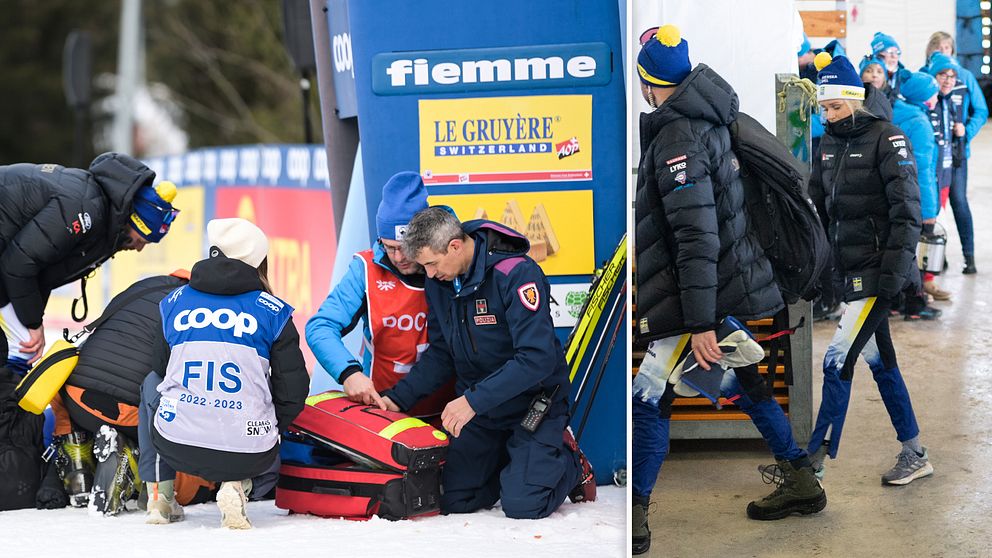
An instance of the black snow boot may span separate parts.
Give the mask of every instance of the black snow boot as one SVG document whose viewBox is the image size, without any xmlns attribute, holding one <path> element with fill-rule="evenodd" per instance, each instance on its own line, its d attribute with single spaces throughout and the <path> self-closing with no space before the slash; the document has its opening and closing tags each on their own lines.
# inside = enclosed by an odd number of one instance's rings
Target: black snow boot
<svg viewBox="0 0 992 558">
<path fill-rule="evenodd" d="M 962 271 L 963 274 L 968 275 L 977 273 L 977 270 L 975 264 L 974 256 L 964 256 L 965 266 Z"/>
<path fill-rule="evenodd" d="M 633 496 L 632 513 L 632 554 L 637 555 L 644 554 L 649 550 L 651 542 L 651 535 L 647 517 L 649 502 L 649 498 L 643 497 Z"/>
</svg>

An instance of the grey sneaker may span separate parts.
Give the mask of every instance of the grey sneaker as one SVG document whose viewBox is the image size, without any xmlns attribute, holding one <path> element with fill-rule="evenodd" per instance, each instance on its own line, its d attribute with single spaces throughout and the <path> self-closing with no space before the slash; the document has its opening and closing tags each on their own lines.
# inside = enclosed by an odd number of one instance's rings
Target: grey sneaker
<svg viewBox="0 0 992 558">
<path fill-rule="evenodd" d="M 904 485 L 908 484 L 914 480 L 920 478 L 933 474 L 934 470 L 928 459 L 927 449 L 923 448 L 924 452 L 923 456 L 919 456 L 913 451 L 905 447 L 897 457 L 897 462 L 889 471 L 882 475 L 881 479 L 883 484 L 896 485 Z"/>
</svg>

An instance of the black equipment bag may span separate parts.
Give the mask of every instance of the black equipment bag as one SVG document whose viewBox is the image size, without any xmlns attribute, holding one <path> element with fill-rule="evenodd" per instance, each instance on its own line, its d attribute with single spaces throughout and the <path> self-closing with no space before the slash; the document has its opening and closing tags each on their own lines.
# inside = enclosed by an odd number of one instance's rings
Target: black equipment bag
<svg viewBox="0 0 992 558">
<path fill-rule="evenodd" d="M 749 229 L 755 232 L 765 254 L 770 260 L 776 281 L 786 303 L 791 304 L 801 299 L 812 300 L 818 296 L 818 284 L 821 273 L 831 262 L 831 249 L 820 218 L 812 201 L 805 191 L 810 172 L 777 138 L 751 117 L 739 112 L 737 120 L 730 125 L 732 148 L 739 161 L 749 220 Z"/>
</svg>

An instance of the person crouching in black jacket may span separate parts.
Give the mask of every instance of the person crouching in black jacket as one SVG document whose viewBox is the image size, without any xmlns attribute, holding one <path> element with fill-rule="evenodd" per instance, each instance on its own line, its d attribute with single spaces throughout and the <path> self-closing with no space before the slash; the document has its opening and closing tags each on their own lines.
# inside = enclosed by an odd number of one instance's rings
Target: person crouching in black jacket
<svg viewBox="0 0 992 558">
<path fill-rule="evenodd" d="M 690 66 L 687 43 L 674 25 L 666 25 L 647 38 L 637 59 L 642 94 L 654 111 L 640 116 L 642 154 L 638 172 L 635 205 L 638 339 L 652 342 L 648 350 L 665 362 L 669 359 L 657 353 L 666 352 L 677 359 L 690 345 L 697 361 L 707 371 L 722 358 L 715 331 L 729 315 L 742 321 L 773 316 L 785 306 L 770 265 L 753 233 L 749 232 L 739 161 L 731 149 L 729 125 L 737 119 L 738 97 L 730 85 L 706 65 Z M 768 444 L 786 478 L 782 486 L 767 497 L 749 504 L 747 512 L 752 519 L 779 519 L 794 513 L 818 513 L 826 504 L 826 496 L 814 476 L 807 454 L 797 446 L 785 415 L 770 393 L 755 364 L 734 368 L 723 377 L 724 397 L 741 396 L 735 402 L 751 419 Z M 674 387 L 663 373 L 656 380 L 660 393 L 653 397 L 636 391 L 633 400 L 633 552 L 644 553 L 651 542 L 645 512 L 667 450 Z M 636 383 L 652 376 L 642 364 Z M 723 366 L 714 366 L 710 373 L 724 374 Z"/>
<path fill-rule="evenodd" d="M 889 107 L 882 95 L 870 85 L 864 86 L 850 62 L 843 56 L 818 55 L 816 62 L 818 69 L 818 99 L 828 122 L 821 144 L 821 156 L 814 163 L 809 192 L 828 228 L 838 273 L 843 276 L 847 306 L 824 358 L 824 377 L 822 401 L 808 448 L 820 475 L 826 454 L 835 459 L 849 401 L 854 367 L 859 352 L 868 363 L 902 447 L 895 466 L 881 476 L 884 484 L 903 485 L 934 472 L 919 438 L 919 429 L 906 385 L 900 372 L 888 325 L 889 308 L 906 287 L 919 289 L 920 275 L 916 265 L 915 251 L 921 230 L 920 190 L 912 147 L 904 132 L 882 117 L 875 106 Z"/>
</svg>

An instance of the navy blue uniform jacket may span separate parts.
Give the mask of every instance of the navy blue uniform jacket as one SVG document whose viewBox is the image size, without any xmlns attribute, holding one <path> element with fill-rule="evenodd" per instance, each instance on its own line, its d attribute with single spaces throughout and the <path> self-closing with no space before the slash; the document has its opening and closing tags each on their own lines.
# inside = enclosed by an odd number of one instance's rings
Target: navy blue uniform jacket
<svg viewBox="0 0 992 558">
<path fill-rule="evenodd" d="M 456 293 L 452 282 L 427 279 L 425 287 L 428 305 L 428 334 L 430 345 L 410 373 L 385 394 L 402 409 L 406 409 L 444 384 L 453 374 L 456 378 L 456 396 L 464 395 L 477 415 L 492 418 L 495 424 L 521 419 L 535 394 L 542 390 L 550 394 L 556 384 L 560 385 L 554 400 L 563 401 L 568 391 L 568 372 L 561 344 L 555 335 L 549 308 L 550 286 L 539 265 L 526 255 L 530 243 L 521 234 L 500 224 L 483 220 L 463 222 L 463 230 L 476 242 L 473 262 L 463 281 L 461 291 Z"/>
</svg>

